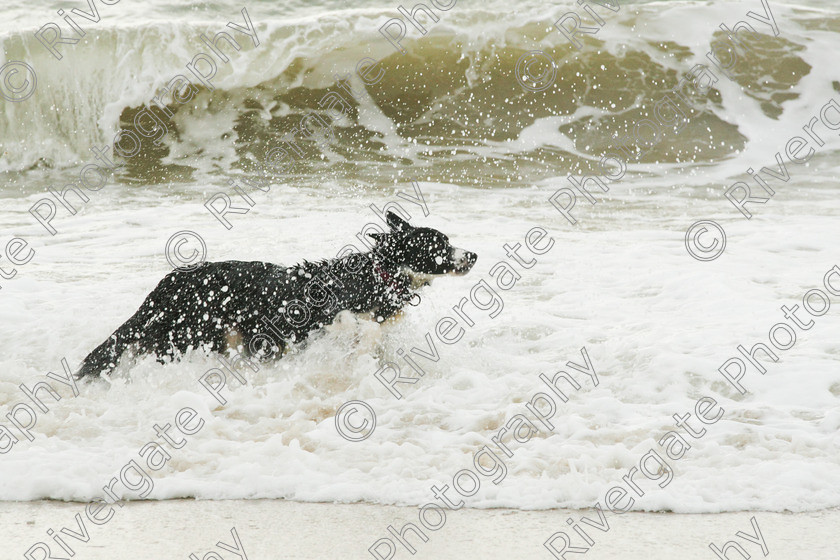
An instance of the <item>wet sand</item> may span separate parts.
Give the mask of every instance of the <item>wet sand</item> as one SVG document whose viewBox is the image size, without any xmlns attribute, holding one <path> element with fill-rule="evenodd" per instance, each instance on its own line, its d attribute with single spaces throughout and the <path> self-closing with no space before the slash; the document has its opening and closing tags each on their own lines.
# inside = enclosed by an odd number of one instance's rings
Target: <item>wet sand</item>
<svg viewBox="0 0 840 560">
<path fill-rule="evenodd" d="M 2 558 L 19 559 L 37 541 L 48 543 L 55 558 L 69 557 L 47 534 L 48 528 L 58 532 L 64 527 L 79 532 L 75 517 L 79 513 L 90 538 L 85 544 L 65 534 L 62 539 L 75 553 L 73 560 L 189 559 L 218 560 L 211 550 L 224 560 L 242 557 L 217 545 L 218 541 L 237 549 L 230 529 L 234 528 L 248 560 L 374 558 L 367 550 L 377 539 L 386 536 L 389 523 L 398 528 L 408 521 L 418 523 L 418 508 L 352 504 L 301 503 L 278 500 L 241 500 L 219 501 L 172 500 L 124 503 L 107 523 L 97 527 L 87 520 L 82 503 L 46 501 L 30 502 L 3 502 L 0 508 L 0 531 L 3 536 Z M 764 558 L 760 545 L 734 535 L 739 531 L 754 536 L 750 519 L 755 517 L 771 558 L 836 560 L 840 543 L 840 510 L 800 513 L 741 512 L 717 514 L 628 513 L 620 516 L 608 513 L 609 532 L 582 525 L 595 544 L 584 553 L 565 553 L 565 558 L 606 559 L 716 559 L 708 544 L 721 545 L 735 539 L 752 558 Z M 429 540 L 425 544 L 415 534 L 408 537 L 418 552 L 413 555 L 397 543 L 393 558 L 442 559 L 480 558 L 484 559 L 553 558 L 542 544 L 556 531 L 566 530 L 576 547 L 584 543 L 565 522 L 570 517 L 577 522 L 583 516 L 598 521 L 595 511 L 568 510 L 526 511 L 503 509 L 449 511 L 444 525 L 436 531 L 426 531 Z M 741 556 L 732 548 L 727 557 L 740 560 Z M 427 519 L 433 523 L 437 519 L 431 512 Z M 32 557 L 38 560 L 44 555 L 37 551 Z M 379 549 L 387 555 L 387 545 Z"/>
</svg>

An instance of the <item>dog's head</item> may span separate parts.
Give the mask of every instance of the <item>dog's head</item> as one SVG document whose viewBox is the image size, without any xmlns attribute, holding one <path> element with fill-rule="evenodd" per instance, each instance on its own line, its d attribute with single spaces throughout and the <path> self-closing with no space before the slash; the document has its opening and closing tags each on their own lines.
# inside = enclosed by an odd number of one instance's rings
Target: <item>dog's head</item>
<svg viewBox="0 0 840 560">
<path fill-rule="evenodd" d="M 451 246 L 447 236 L 432 228 L 414 227 L 393 212 L 388 212 L 385 217 L 391 232 L 368 234 L 377 242 L 374 250 L 412 279 L 414 287 L 428 283 L 435 277 L 445 275 L 465 275 L 477 261 L 477 254 Z"/>
</svg>

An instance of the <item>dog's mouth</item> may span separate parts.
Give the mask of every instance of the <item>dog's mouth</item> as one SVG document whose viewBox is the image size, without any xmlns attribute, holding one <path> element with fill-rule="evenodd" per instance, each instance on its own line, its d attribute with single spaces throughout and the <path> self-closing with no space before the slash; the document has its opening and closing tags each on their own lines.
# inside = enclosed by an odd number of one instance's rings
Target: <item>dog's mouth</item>
<svg viewBox="0 0 840 560">
<path fill-rule="evenodd" d="M 459 249 L 455 249 L 453 252 L 453 260 L 455 261 L 455 265 L 451 273 L 453 275 L 459 276 L 466 275 L 471 269 L 477 261 L 477 254 Z"/>
</svg>

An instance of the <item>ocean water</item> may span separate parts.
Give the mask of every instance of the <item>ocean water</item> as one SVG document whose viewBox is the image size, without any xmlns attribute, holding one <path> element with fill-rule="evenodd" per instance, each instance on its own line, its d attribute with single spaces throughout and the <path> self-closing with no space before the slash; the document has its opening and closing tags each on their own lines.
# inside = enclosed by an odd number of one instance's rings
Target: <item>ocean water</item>
<svg viewBox="0 0 840 560">
<path fill-rule="evenodd" d="M 496 475 L 481 474 L 466 507 L 579 508 L 601 501 L 632 467 L 643 493 L 630 508 L 644 512 L 808 511 L 840 506 L 840 80 L 834 55 L 840 42 L 840 12 L 832 2 L 769 2 L 776 27 L 746 17 L 764 13 L 761 2 L 621 2 L 617 12 L 597 8 L 605 23 L 577 49 L 553 25 L 574 3 L 460 1 L 438 11 L 426 35 L 407 24 L 402 54 L 378 30 L 389 18 L 398 18 L 397 2 L 97 2 L 100 21 L 73 16 L 85 33 L 77 45 L 59 44 L 60 61 L 34 37 L 47 22 L 60 23 L 67 37 L 74 35 L 55 10 L 87 9 L 81 3 L 12 1 L 0 8 L 1 63 L 26 61 L 37 75 L 37 88 L 27 100 L 0 99 L 0 424 L 20 440 L 0 456 L 0 500 L 82 500 L 101 498 L 113 477 L 120 499 L 252 498 L 418 505 L 433 501 L 432 485 L 451 484 L 463 468 L 479 472 L 475 455 L 486 445 L 497 455 Z M 204 240 L 208 260 L 263 260 L 283 264 L 334 256 L 369 223 L 380 223 L 371 207 L 399 201 L 414 222 L 439 229 L 480 258 L 470 275 L 440 279 L 421 293 L 422 303 L 382 326 L 348 318 L 276 362 L 245 373 L 245 385 L 229 377 L 218 401 L 198 381 L 217 358 L 196 352 L 178 363 L 158 364 L 152 357 L 121 366 L 110 380 L 79 383 L 77 396 L 47 373 L 72 369 L 135 310 L 171 267 L 164 248 L 179 230 L 195 232 Z M 685 88 L 679 132 L 662 125 L 659 142 L 643 132 L 644 154 L 619 148 L 620 139 L 657 114 L 657 104 L 697 64 L 708 64 L 718 81 Z M 793 331 L 797 339 L 763 374 L 747 363 L 743 395 L 717 370 L 738 353 L 737 346 L 766 345 L 772 326 L 786 322 L 790 331 L 775 331 L 782 346 Z M 605 191 L 589 183 L 593 204 L 578 190 L 573 223 L 548 201 L 569 177 L 616 172 L 597 165 L 604 154 L 626 154 L 626 173 Z M 91 148 L 113 154 L 115 134 L 125 155 L 85 204 L 68 194 L 73 213 L 48 193 L 77 181 L 87 165 L 102 164 Z M 707 58 L 711 44 L 726 37 L 720 26 L 750 20 L 758 33 L 725 73 Z M 580 383 L 557 402 L 550 430 L 527 408 L 532 395 L 549 390 L 539 376 L 568 370 Z M 726 251 L 710 262 L 690 257 L 685 233 L 694 222 L 711 219 L 726 231 Z M 376 414 L 376 429 L 362 442 L 340 437 L 334 420 L 342 404 L 363 400 Z M 412 348 L 439 353 L 437 362 L 413 355 L 425 372 L 397 398 L 374 375 L 389 362 L 412 374 L 402 356 Z M 693 427 L 708 430 L 678 459 L 668 459 L 658 441 L 674 429 L 673 414 L 694 414 Z M 12 420 L 27 421 L 22 387 L 49 380 L 62 399 L 39 393 L 48 411 L 38 414 L 29 442 Z M 163 443 L 154 426 L 174 425 L 180 410 L 192 407 L 204 424 L 178 448 Z M 509 443 L 513 457 L 503 456 L 491 438 L 517 414 L 538 428 L 529 441 Z M 219 192 L 248 213 L 227 214 L 229 229 L 204 204 Z M 736 181 L 752 185 L 748 220 L 724 195 Z M 724 412 L 715 424 L 697 424 L 695 404 L 711 396 Z M 460 321 L 464 338 L 445 345 L 434 332 L 445 315 Z M 241 49 L 222 43 L 228 63 L 212 54 L 201 38 L 226 30 Z M 540 256 L 523 247 L 532 228 L 543 228 L 554 244 Z M 160 91 L 180 74 L 196 85 L 183 103 Z M 814 156 L 801 165 L 784 151 L 794 135 L 806 138 Z M 282 140 L 307 115 L 318 141 L 299 140 L 292 148 Z M 140 453 L 149 442 L 159 442 L 170 456 L 158 471 Z M 364 84 L 355 73 L 359 60 L 379 61 L 378 83 Z M 506 291 L 489 271 L 503 261 L 521 277 Z M 653 448 L 668 464 L 657 469 L 639 464 Z M 768 168 L 761 176 L 775 193 L 771 198 L 746 170 Z M 599 381 L 565 364 L 584 365 L 583 348 Z M 494 288 L 499 310 L 475 286 L 484 281 Z M 186 67 L 201 52 L 203 84 Z M 463 297 L 472 326 L 451 310 Z M 819 317 L 817 288 L 829 297 L 829 308 Z M 517 264 L 507 246 L 520 245 L 526 264 Z M 780 307 L 799 305 L 797 326 Z"/>
</svg>

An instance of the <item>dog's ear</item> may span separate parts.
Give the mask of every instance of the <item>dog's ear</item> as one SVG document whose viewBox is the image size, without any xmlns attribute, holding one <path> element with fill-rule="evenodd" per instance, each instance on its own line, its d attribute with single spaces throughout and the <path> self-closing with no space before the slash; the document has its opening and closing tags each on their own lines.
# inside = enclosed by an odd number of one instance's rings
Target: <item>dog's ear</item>
<svg viewBox="0 0 840 560">
<path fill-rule="evenodd" d="M 392 231 L 397 232 L 403 233 L 409 231 L 412 226 L 398 215 L 393 212 L 388 211 L 386 215 L 386 221 L 388 225 Z"/>
<path fill-rule="evenodd" d="M 382 242 L 383 241 L 387 238 L 388 234 L 382 233 L 368 233 L 367 235 L 378 243 Z"/>
</svg>

